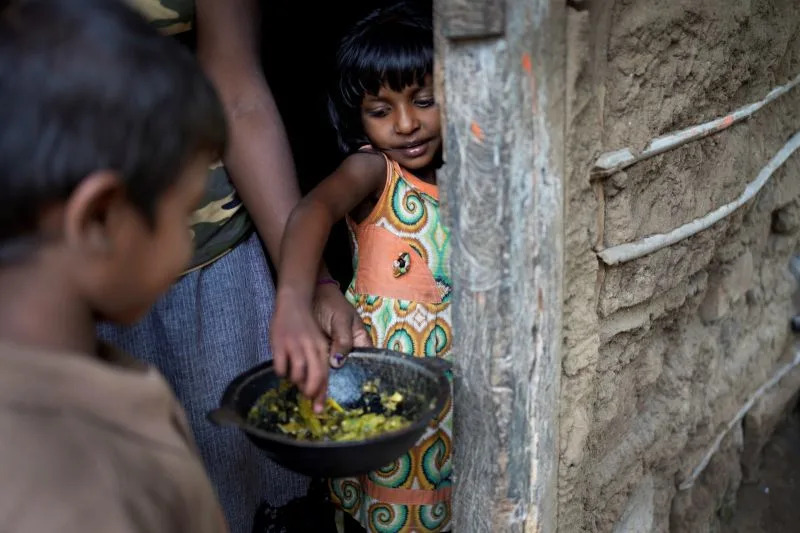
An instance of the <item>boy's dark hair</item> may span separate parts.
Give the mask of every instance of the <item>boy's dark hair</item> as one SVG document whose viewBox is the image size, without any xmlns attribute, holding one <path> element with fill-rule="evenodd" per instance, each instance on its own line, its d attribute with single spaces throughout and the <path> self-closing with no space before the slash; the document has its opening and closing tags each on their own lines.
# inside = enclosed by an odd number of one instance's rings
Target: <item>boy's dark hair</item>
<svg viewBox="0 0 800 533">
<path fill-rule="evenodd" d="M 361 105 L 365 94 L 377 94 L 381 86 L 388 85 L 391 89 L 399 91 L 410 85 L 423 82 L 425 76 L 432 73 L 434 52 L 433 47 L 432 13 L 411 2 L 402 2 L 375 10 L 357 23 L 341 40 L 336 59 L 336 82 L 329 99 L 329 114 L 338 137 L 340 148 L 348 154 L 369 143 L 364 132 L 361 120 Z"/>
<path fill-rule="evenodd" d="M 222 107 L 212 87 L 189 52 L 171 38 L 160 35 L 141 16 L 119 0 L 0 0 L 0 186 L 4 205 L 0 212 L 0 251 L 9 240 L 34 235 L 41 209 L 49 203 L 66 199 L 83 178 L 99 169 L 119 172 L 130 201 L 152 221 L 154 207 L 161 194 L 176 181 L 186 160 L 203 150 L 222 152 L 227 134 Z"/>
</svg>

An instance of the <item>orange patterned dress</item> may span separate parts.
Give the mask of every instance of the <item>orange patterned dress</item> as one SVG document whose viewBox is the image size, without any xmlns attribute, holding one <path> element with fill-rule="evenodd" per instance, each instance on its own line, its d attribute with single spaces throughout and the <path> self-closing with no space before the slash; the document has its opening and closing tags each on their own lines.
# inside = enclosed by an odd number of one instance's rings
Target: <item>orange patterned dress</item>
<svg viewBox="0 0 800 533">
<path fill-rule="evenodd" d="M 440 357 L 450 361 L 451 341 L 450 303 L 451 283 L 449 263 L 450 243 L 449 232 L 441 220 L 437 187 L 416 177 L 387 157 L 386 185 L 375 207 L 367 218 L 360 223 L 348 220 L 354 254 L 354 277 L 345 295 L 356 308 L 371 336 L 373 345 L 421 357 Z M 389 465 L 361 477 L 334 479 L 330 483 L 334 503 L 357 520 L 367 531 L 383 533 L 423 533 L 448 531 L 450 527 L 452 472 L 452 399 L 413 448 Z"/>
</svg>

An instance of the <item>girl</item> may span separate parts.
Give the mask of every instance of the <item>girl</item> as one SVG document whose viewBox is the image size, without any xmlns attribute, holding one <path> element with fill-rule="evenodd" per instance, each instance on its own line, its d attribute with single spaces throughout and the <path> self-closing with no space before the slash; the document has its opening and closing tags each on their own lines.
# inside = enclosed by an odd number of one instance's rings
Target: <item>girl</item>
<svg viewBox="0 0 800 533">
<path fill-rule="evenodd" d="M 350 153 L 338 169 L 315 188 L 292 212 L 283 241 L 276 308 L 271 330 L 276 369 L 296 382 L 325 383 L 325 376 L 309 376 L 310 361 L 327 358 L 327 342 L 312 318 L 311 305 L 318 264 L 332 224 L 345 216 L 352 238 L 355 274 L 346 294 L 366 326 L 374 345 L 424 357 L 451 358 L 449 235 L 441 220 L 435 170 L 441 163 L 441 124 L 432 86 L 432 19 L 403 4 L 375 11 L 357 24 L 343 40 L 338 53 L 338 85 L 331 100 L 332 117 L 342 148 Z M 385 532 L 437 532 L 449 529 L 451 477 L 451 405 L 438 416 L 416 446 L 390 465 L 360 478 L 332 480 L 330 484 L 334 502 L 367 530 Z"/>
</svg>

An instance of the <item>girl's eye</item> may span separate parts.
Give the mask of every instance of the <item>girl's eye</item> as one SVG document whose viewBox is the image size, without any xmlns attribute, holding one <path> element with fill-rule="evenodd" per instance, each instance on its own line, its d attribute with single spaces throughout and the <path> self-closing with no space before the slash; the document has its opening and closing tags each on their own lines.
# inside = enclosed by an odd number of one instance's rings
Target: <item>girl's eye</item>
<svg viewBox="0 0 800 533">
<path fill-rule="evenodd" d="M 388 115 L 390 111 L 386 108 L 376 108 L 378 109 L 374 109 L 366 110 L 366 114 L 371 117 L 376 118 L 382 118 Z"/>
<path fill-rule="evenodd" d="M 423 108 L 427 108 L 432 106 L 436 103 L 435 102 L 434 98 L 423 98 L 415 100 L 415 105 L 418 107 Z"/>
</svg>

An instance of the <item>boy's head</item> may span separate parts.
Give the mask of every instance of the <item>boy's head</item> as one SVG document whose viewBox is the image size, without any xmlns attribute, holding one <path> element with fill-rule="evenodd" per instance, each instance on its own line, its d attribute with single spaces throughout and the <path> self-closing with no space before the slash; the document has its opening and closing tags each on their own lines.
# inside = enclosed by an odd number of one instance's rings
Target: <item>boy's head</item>
<svg viewBox="0 0 800 533">
<path fill-rule="evenodd" d="M 160 35 L 121 1 L 97 0 L 0 0 L 0 185 L 5 203 L 0 213 L 0 270 L 47 265 L 100 317 L 124 323 L 139 318 L 180 273 L 192 253 L 188 218 L 203 196 L 208 165 L 222 153 L 226 132 L 223 111 L 214 91 L 191 55 L 170 39 Z"/>
<path fill-rule="evenodd" d="M 431 13 L 410 2 L 400 2 L 389 7 L 376 10 L 356 24 L 343 38 L 337 54 L 337 77 L 329 107 L 332 121 L 339 137 L 340 147 L 346 152 L 352 152 L 366 144 L 374 144 L 376 134 L 386 137 L 386 143 L 403 145 L 404 140 L 416 142 L 417 132 L 411 131 L 415 126 L 412 121 L 391 125 L 402 135 L 394 139 L 389 139 L 391 132 L 388 128 L 370 130 L 372 126 L 377 126 L 376 118 L 387 119 L 385 111 L 397 109 L 392 100 L 408 100 L 410 111 L 427 109 L 431 112 L 429 118 L 424 111 L 419 116 L 419 121 L 436 120 L 429 126 L 438 128 L 438 111 L 433 100 L 432 74 L 433 64 L 433 38 Z M 377 100 L 386 100 L 386 106 L 366 105 Z M 383 98 L 381 92 L 392 93 L 390 98 Z M 421 132 L 423 136 L 431 132 Z"/>
</svg>

